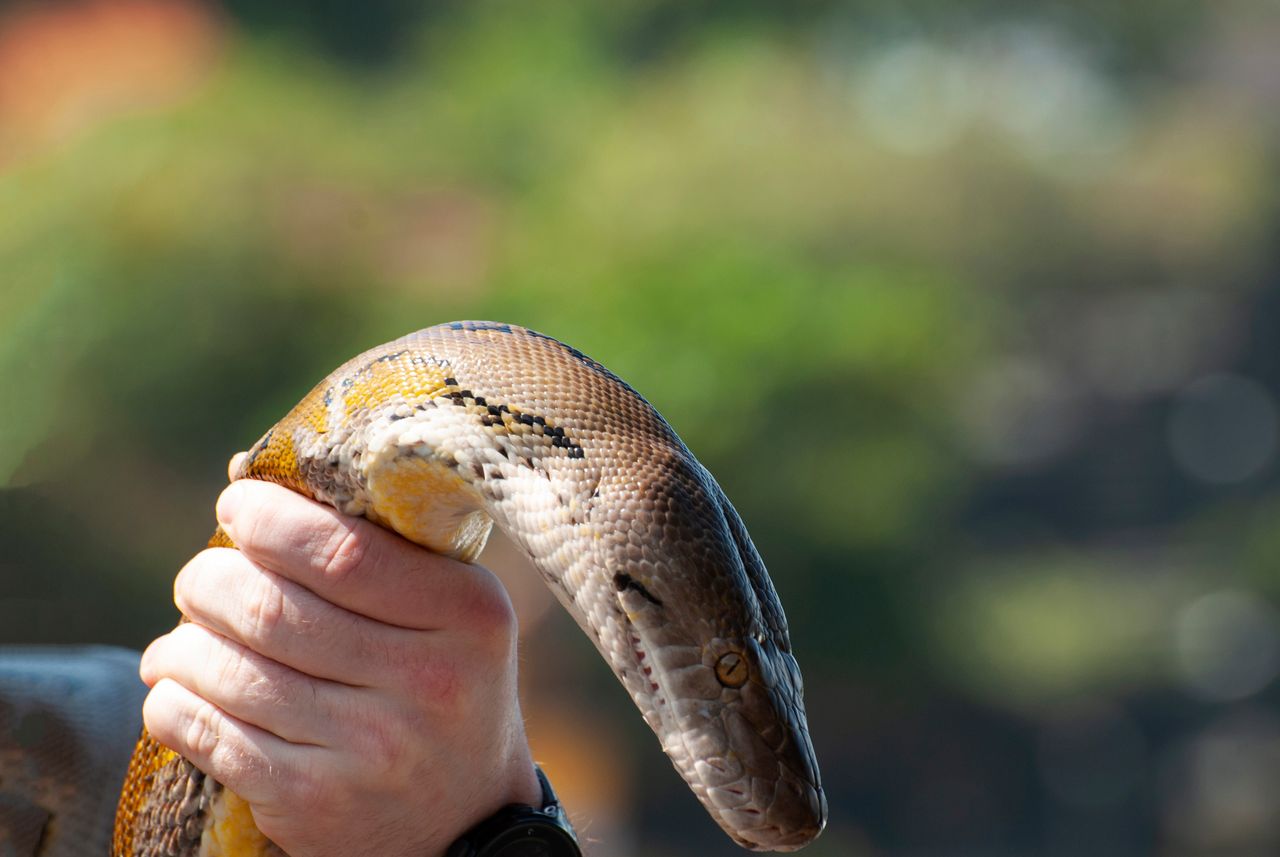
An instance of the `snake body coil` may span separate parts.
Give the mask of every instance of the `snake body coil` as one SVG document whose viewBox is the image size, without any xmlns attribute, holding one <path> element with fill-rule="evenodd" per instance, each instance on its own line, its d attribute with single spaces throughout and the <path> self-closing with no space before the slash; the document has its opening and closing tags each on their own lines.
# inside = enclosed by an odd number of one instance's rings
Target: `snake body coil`
<svg viewBox="0 0 1280 857">
<path fill-rule="evenodd" d="M 332 372 L 250 450 L 236 478 L 266 479 L 388 527 L 435 552 L 468 561 L 478 556 L 495 521 L 528 554 L 550 587 L 610 664 L 684 779 L 715 820 L 741 846 L 759 850 L 794 850 L 814 839 L 825 825 L 826 807 L 804 712 L 800 671 L 791 651 L 785 617 L 771 581 L 740 519 L 720 488 L 658 413 L 634 390 L 595 361 L 554 339 L 517 326 L 487 322 L 455 322 L 423 330 L 366 352 Z M 131 763 L 116 819 L 113 857 L 239 857 L 280 853 L 255 829 L 243 801 L 143 733 Z M 210 544 L 233 546 L 219 530 Z"/>
</svg>

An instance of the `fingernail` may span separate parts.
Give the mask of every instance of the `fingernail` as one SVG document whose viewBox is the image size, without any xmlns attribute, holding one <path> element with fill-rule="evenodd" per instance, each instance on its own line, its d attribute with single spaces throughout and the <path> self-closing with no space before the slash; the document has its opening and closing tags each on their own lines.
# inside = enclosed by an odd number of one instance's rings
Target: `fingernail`
<svg viewBox="0 0 1280 857">
<path fill-rule="evenodd" d="M 221 493 L 216 506 L 216 516 L 219 523 L 225 526 L 231 522 L 241 502 L 244 488 L 239 482 L 234 482 Z"/>
</svg>

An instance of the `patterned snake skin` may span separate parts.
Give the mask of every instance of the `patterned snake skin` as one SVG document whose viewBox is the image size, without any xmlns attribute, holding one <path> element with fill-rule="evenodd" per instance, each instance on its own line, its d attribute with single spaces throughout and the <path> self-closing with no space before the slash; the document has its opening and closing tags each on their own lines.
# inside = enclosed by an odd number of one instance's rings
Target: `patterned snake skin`
<svg viewBox="0 0 1280 857">
<path fill-rule="evenodd" d="M 495 521 L 529 555 L 547 583 L 613 668 L 681 775 L 717 823 L 744 848 L 793 851 L 816 838 L 826 822 L 826 805 L 804 713 L 801 678 L 778 597 L 745 528 L 721 489 L 657 412 L 624 382 L 587 356 L 549 337 L 516 326 L 489 322 L 454 322 L 421 331 L 363 353 L 330 374 L 248 452 L 237 477 L 270 480 L 396 531 L 431 550 L 469 562 L 479 554 Z M 242 801 L 143 733 L 120 799 L 113 845 L 115 857 L 224 857 L 280 853 L 256 831 Z M 232 545 L 220 531 L 210 544 Z"/>
</svg>

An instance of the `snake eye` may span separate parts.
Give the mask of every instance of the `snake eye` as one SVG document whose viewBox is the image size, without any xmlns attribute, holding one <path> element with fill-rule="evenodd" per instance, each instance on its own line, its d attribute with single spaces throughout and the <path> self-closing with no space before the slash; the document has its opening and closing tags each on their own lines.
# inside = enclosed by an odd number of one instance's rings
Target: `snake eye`
<svg viewBox="0 0 1280 857">
<path fill-rule="evenodd" d="M 715 664 L 716 677 L 721 684 L 730 688 L 739 688 L 748 680 L 749 670 L 746 660 L 737 652 L 728 652 L 720 657 Z"/>
</svg>

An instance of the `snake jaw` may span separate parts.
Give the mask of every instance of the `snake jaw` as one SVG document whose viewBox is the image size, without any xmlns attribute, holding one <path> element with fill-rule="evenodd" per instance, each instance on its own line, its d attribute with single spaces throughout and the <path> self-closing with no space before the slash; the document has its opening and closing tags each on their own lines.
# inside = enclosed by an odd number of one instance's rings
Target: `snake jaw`
<svg viewBox="0 0 1280 857">
<path fill-rule="evenodd" d="M 815 839 L 825 826 L 827 809 L 809 736 L 794 724 L 804 722 L 802 692 L 793 656 L 770 642 L 751 639 L 732 641 L 731 650 L 739 652 L 751 669 L 748 681 L 740 688 L 723 687 L 718 710 L 709 713 L 705 728 L 723 735 L 721 753 L 707 753 L 708 744 L 690 743 L 690 749 L 703 753 L 694 767 L 704 789 L 707 807 L 718 823 L 742 846 L 755 850 L 790 851 L 801 847 Z M 726 642 L 718 639 L 705 649 L 706 672 L 714 672 L 714 664 Z"/>
<path fill-rule="evenodd" d="M 813 750 L 805 724 L 801 675 L 784 635 L 781 645 L 756 624 L 741 636 L 710 635 L 703 621 L 685 622 L 679 611 L 665 610 L 663 601 L 680 602 L 663 578 L 647 596 L 631 586 L 616 587 L 618 629 L 604 635 L 625 639 L 626 645 L 610 647 L 610 662 L 663 745 L 663 750 L 714 819 L 740 846 L 753 850 L 793 851 L 812 841 L 824 829 L 827 810 Z M 727 676 L 721 668 L 729 655 L 739 661 Z M 746 679 L 739 682 L 738 670 L 746 670 Z"/>
</svg>

